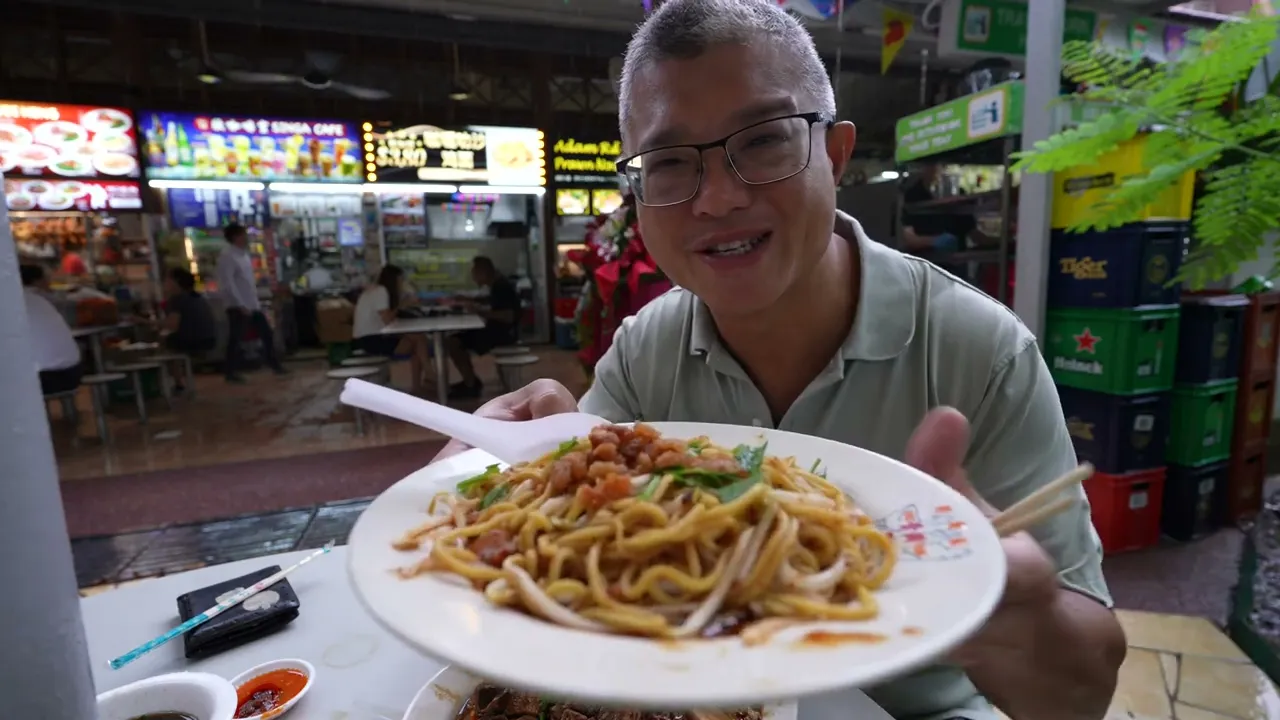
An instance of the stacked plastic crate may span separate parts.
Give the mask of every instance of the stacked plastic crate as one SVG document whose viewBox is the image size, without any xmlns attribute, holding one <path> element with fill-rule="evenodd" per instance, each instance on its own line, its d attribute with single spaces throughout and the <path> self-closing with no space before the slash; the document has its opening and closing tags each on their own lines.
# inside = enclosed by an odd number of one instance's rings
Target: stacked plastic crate
<svg viewBox="0 0 1280 720">
<path fill-rule="evenodd" d="M 1219 527 L 1224 519 L 1231 444 L 1236 412 L 1241 324 L 1248 301 L 1243 295 L 1190 295 L 1182 298 L 1182 318 L 1174 389 L 1171 400 L 1169 440 L 1165 455 L 1169 463 L 1161 525 L 1163 533 L 1176 540 L 1191 540 Z"/>
<path fill-rule="evenodd" d="M 1179 331 L 1179 287 L 1168 283 L 1175 277 L 1185 251 L 1187 228 L 1186 222 L 1145 222 L 1108 231 L 1077 234 L 1055 231 L 1052 235 L 1045 354 L 1059 392 L 1078 457 L 1093 464 L 1099 472 L 1086 483 L 1095 524 L 1107 553 L 1149 547 L 1159 542 L 1161 509 L 1166 477 L 1165 451 Z"/>
<path fill-rule="evenodd" d="M 1206 292 L 1188 298 L 1197 308 L 1200 340 L 1179 352 L 1179 383 L 1183 372 L 1184 354 L 1190 371 L 1200 378 L 1234 374 L 1238 381 L 1230 432 L 1229 457 L 1219 463 L 1213 476 L 1215 494 L 1210 508 L 1214 522 L 1229 524 L 1252 518 L 1260 509 L 1266 470 L 1267 444 L 1272 426 L 1278 345 L 1280 338 L 1280 292 L 1263 292 L 1247 295 Z M 1210 441 L 1210 430 L 1206 428 L 1201 444 Z M 1215 446 L 1215 454 L 1223 455 L 1222 448 Z M 1184 306 L 1184 313 L 1189 313 L 1192 306 Z M 1207 492 L 1209 483 L 1201 482 Z"/>
</svg>

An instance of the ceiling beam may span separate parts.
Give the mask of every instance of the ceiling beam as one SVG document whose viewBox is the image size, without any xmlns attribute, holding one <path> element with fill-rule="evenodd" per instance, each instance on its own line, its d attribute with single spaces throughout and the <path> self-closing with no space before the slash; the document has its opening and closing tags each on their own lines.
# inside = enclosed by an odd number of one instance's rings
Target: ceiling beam
<svg viewBox="0 0 1280 720">
<path fill-rule="evenodd" d="M 483 47 L 518 52 L 538 52 L 562 59 L 570 56 L 603 60 L 623 54 L 629 38 L 629 33 L 610 30 L 573 28 L 492 20 L 473 22 L 425 13 L 383 8 L 356 7 L 339 4 L 309 2 L 305 0 L 185 0 L 180 3 L 169 0 L 112 0 L 112 10 L 163 17 L 204 19 L 213 23 L 230 23 L 285 28 L 320 35 L 334 35 L 337 27 L 345 35 L 361 35 L 383 39 L 413 40 L 465 47 Z M 845 72 L 879 75 L 879 61 L 865 56 L 869 41 L 862 33 L 851 31 L 838 36 L 845 48 L 842 66 Z M 102 10 L 101 0 L 27 0 L 36 4 L 69 7 L 92 11 Z M 918 67 L 912 67 L 912 58 L 905 53 L 900 62 L 890 69 L 889 76 L 918 76 Z M 835 54 L 833 49 L 822 54 L 829 65 L 833 65 Z M 820 38 L 832 37 L 832 33 L 818 32 Z"/>
</svg>

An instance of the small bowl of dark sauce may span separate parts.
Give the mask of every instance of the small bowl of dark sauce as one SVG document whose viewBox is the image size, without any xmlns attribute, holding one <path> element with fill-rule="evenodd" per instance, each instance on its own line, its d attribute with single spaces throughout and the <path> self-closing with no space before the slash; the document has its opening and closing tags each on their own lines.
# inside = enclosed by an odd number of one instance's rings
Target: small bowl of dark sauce
<svg viewBox="0 0 1280 720">
<path fill-rule="evenodd" d="M 237 696 L 237 705 L 233 719 L 238 720 L 273 720 L 294 707 L 309 690 L 314 681 L 315 669 L 309 662 L 298 659 L 286 659 L 265 663 L 242 673 L 231 681 Z"/>
<path fill-rule="evenodd" d="M 98 695 L 97 708 L 99 720 L 234 720 L 237 700 L 234 686 L 223 678 L 208 673 L 180 672 L 147 678 Z"/>
</svg>

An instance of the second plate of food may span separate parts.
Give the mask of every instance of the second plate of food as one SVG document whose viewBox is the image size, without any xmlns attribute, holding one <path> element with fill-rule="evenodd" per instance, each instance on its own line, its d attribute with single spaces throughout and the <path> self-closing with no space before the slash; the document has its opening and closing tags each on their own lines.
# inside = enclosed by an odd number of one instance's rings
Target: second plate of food
<svg viewBox="0 0 1280 720">
<path fill-rule="evenodd" d="M 402 720 L 797 720 L 797 706 L 794 702 L 745 708 L 737 711 L 687 711 L 647 712 L 585 705 L 549 699 L 526 692 L 493 685 L 457 667 L 449 666 L 439 672 L 418 692 Z"/>
<path fill-rule="evenodd" d="M 889 458 L 829 440 L 773 430 L 691 422 L 600 428 L 588 438 L 567 438 L 559 450 L 536 462 L 505 469 L 484 452 L 472 451 L 422 469 L 385 491 L 364 513 L 350 534 L 349 569 L 357 594 L 375 618 L 394 633 L 426 652 L 498 683 L 560 698 L 659 709 L 743 707 L 853 686 L 865 687 L 909 672 L 938 659 L 982 626 L 1003 592 L 1005 565 L 997 534 L 978 509 L 946 485 Z"/>
</svg>

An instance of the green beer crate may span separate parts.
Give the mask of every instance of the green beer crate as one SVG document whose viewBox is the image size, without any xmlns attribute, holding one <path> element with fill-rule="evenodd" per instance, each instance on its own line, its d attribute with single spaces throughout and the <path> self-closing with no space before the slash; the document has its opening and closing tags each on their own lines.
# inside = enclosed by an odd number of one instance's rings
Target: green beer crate
<svg viewBox="0 0 1280 720">
<path fill-rule="evenodd" d="M 1054 380 L 1059 385 L 1115 395 L 1127 395 L 1164 391 L 1172 389 L 1178 341 L 1179 305 L 1161 305 L 1121 309 L 1054 309 L 1047 312 L 1045 356 Z"/>
<path fill-rule="evenodd" d="M 1171 394 L 1170 433 L 1165 456 L 1168 462 L 1183 466 L 1194 467 L 1229 459 L 1235 412 L 1238 379 L 1232 378 L 1198 385 L 1177 385 Z"/>
</svg>

